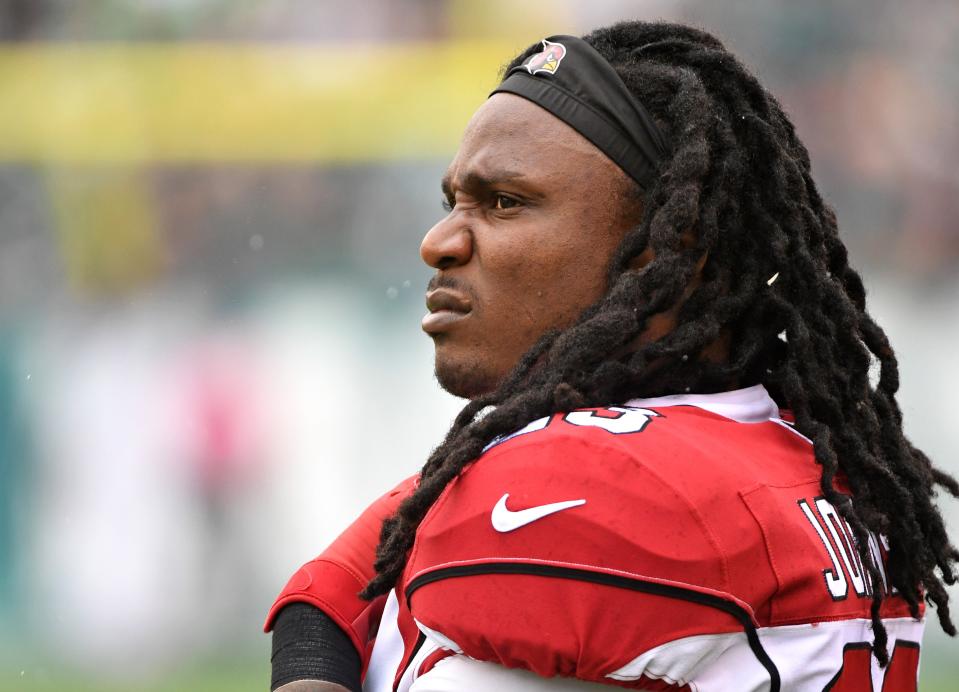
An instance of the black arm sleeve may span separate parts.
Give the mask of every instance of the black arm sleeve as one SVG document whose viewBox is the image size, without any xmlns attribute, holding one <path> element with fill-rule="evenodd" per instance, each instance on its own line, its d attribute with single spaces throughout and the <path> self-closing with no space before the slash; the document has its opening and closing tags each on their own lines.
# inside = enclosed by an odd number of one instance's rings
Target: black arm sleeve
<svg viewBox="0 0 959 692">
<path fill-rule="evenodd" d="M 296 680 L 316 680 L 336 683 L 354 692 L 361 692 L 361 663 L 359 655 L 350 639 L 335 622 L 319 609 L 306 603 L 293 603 L 281 609 L 274 623 L 272 642 L 272 672 L 271 691 Z"/>
</svg>

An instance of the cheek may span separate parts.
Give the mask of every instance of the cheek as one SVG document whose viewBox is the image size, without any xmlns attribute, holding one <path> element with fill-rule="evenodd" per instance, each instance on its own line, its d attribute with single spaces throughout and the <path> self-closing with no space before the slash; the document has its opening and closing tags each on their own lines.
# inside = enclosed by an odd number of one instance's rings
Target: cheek
<svg viewBox="0 0 959 692">
<path fill-rule="evenodd" d="M 569 201 L 564 205 L 541 211 L 524 223 L 516 223 L 479 238 L 480 271 L 489 299 L 486 306 L 509 333 L 523 332 L 523 338 L 534 340 L 546 329 L 567 326 L 587 307 L 600 298 L 606 290 L 606 280 L 610 259 L 625 233 L 624 223 L 601 203 L 597 205 L 588 199 L 581 199 L 570 193 L 562 197 Z"/>
<path fill-rule="evenodd" d="M 592 303 L 605 292 L 608 269 L 613 254 L 623 238 L 624 230 L 615 226 L 613 220 L 597 210 L 584 209 L 568 223 L 573 230 L 555 239 L 547 264 L 546 281 L 561 289 L 565 287 L 567 299 L 577 302 Z"/>
<path fill-rule="evenodd" d="M 503 288 L 504 305 L 509 312 L 509 317 L 519 322 L 515 326 L 529 325 L 530 329 L 539 330 L 534 336 L 534 340 L 546 329 L 565 326 L 572 322 L 583 310 L 601 297 L 605 291 L 608 263 L 611 252 L 606 247 L 584 242 L 579 238 L 562 242 L 557 238 L 525 253 L 515 261 L 503 265 L 500 283 Z"/>
</svg>

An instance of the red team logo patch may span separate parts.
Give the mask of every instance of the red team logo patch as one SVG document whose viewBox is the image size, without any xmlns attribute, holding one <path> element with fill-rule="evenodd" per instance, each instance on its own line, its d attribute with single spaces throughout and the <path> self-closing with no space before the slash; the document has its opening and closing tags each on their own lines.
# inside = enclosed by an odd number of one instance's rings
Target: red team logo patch
<svg viewBox="0 0 959 692">
<path fill-rule="evenodd" d="M 566 48 L 561 44 L 543 40 L 543 50 L 530 58 L 524 65 L 531 75 L 540 72 L 545 72 L 551 74 L 555 74 L 562 60 L 566 54 Z"/>
</svg>

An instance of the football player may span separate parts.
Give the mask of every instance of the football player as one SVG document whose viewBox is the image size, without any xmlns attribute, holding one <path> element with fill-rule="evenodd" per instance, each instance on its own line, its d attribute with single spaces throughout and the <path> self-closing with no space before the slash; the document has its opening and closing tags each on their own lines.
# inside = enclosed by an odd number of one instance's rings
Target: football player
<svg viewBox="0 0 959 692">
<path fill-rule="evenodd" d="M 760 690 L 915 690 L 925 601 L 933 604 L 944 631 L 954 634 L 944 583 L 953 583 L 956 554 L 932 497 L 937 484 L 956 496 L 958 486 L 904 438 L 897 400 L 897 361 L 884 333 L 867 312 L 862 279 L 849 265 L 834 214 L 817 191 L 806 150 L 776 99 L 711 34 L 675 24 L 628 22 L 583 36 L 553 36 L 529 48 L 509 64 L 502 82 L 473 117 L 442 183 L 447 213 L 422 240 L 421 258 L 436 271 L 429 285 L 423 329 L 434 341 L 436 375 L 444 388 L 470 400 L 421 470 L 375 503 L 327 550 L 292 577 L 268 616 L 274 631 L 273 687 L 285 690 L 445 690 L 633 689 Z"/>
</svg>

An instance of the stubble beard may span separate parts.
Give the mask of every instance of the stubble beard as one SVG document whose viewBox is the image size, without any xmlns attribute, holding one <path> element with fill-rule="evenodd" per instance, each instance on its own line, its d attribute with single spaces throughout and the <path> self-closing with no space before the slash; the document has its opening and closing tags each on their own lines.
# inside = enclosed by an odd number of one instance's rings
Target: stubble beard
<svg viewBox="0 0 959 692">
<path fill-rule="evenodd" d="M 479 362 L 450 361 L 437 356 L 435 360 L 434 373 L 437 381 L 444 390 L 455 396 L 467 399 L 475 399 L 494 390 L 501 382 Z"/>
</svg>

